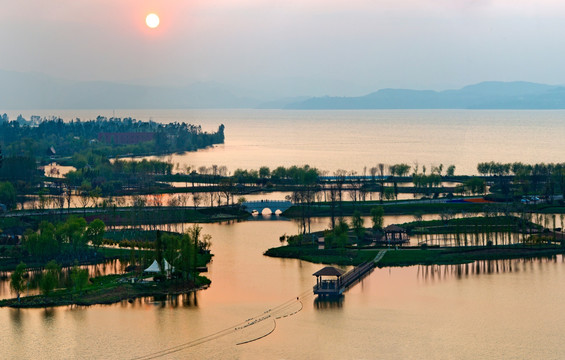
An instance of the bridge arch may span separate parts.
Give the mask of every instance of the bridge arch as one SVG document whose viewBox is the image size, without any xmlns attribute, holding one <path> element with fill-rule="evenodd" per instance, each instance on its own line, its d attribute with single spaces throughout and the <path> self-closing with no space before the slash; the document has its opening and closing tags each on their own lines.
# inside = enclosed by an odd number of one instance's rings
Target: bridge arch
<svg viewBox="0 0 565 360">
<path fill-rule="evenodd" d="M 292 206 L 292 202 L 288 201 L 276 201 L 265 200 L 261 201 L 257 201 L 245 202 L 241 204 L 242 208 L 246 211 L 252 214 L 275 214 L 277 215 L 282 213 Z"/>
</svg>

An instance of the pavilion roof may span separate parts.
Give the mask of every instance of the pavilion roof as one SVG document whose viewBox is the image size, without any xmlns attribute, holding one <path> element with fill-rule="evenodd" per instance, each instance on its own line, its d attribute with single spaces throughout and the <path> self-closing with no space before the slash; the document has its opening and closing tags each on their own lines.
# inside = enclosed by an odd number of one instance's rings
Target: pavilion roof
<svg viewBox="0 0 565 360">
<path fill-rule="evenodd" d="M 382 229 L 386 232 L 405 232 L 407 231 L 403 228 L 396 225 L 390 225 Z"/>
<path fill-rule="evenodd" d="M 345 271 L 331 266 L 327 266 L 318 271 L 313 274 L 313 276 L 335 276 L 339 277 L 345 273 Z"/>
</svg>

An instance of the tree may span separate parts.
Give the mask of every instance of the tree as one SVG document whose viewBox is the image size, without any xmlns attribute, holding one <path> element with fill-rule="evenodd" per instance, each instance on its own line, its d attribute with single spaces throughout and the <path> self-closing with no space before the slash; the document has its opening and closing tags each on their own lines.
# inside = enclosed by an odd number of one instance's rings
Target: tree
<svg viewBox="0 0 565 360">
<path fill-rule="evenodd" d="M 194 208 L 197 208 L 201 202 L 202 201 L 202 197 L 201 194 L 197 193 L 194 193 L 193 196 L 193 200 Z"/>
<path fill-rule="evenodd" d="M 64 197 L 67 203 L 67 207 L 69 212 L 70 212 L 70 209 L 72 197 L 72 189 L 70 185 L 67 185 L 64 191 Z"/>
<path fill-rule="evenodd" d="M 354 203 L 354 208 L 358 199 L 358 193 L 361 187 L 361 182 L 354 179 L 350 183 L 348 191 L 350 196 L 350 198 Z M 353 177 L 357 175 L 357 173 L 353 171 L 349 173 L 351 174 L 349 175 Z"/>
<path fill-rule="evenodd" d="M 59 264 L 53 260 L 51 260 L 46 264 L 45 271 L 40 282 L 40 290 L 44 295 L 49 296 L 53 290 L 58 285 L 59 275 L 60 277 L 61 268 Z"/>
<path fill-rule="evenodd" d="M 42 188 L 38 193 L 38 202 L 39 202 L 38 206 L 40 210 L 44 210 L 45 208 L 49 206 L 49 197 L 45 195 L 48 195 L 48 190 L 44 188 Z"/>
<path fill-rule="evenodd" d="M 417 211 L 413 213 L 414 220 L 420 225 L 420 224 L 423 220 L 423 212 L 421 211 Z"/>
<path fill-rule="evenodd" d="M 229 205 L 230 195 L 232 198 L 232 205 L 233 203 L 233 195 L 232 195 L 235 191 L 235 186 L 232 179 L 230 178 L 224 178 L 220 180 L 219 187 L 220 191 L 226 198 L 226 205 Z"/>
<path fill-rule="evenodd" d="M 364 235 L 365 231 L 364 224 L 364 220 L 361 216 L 361 214 L 359 211 L 355 211 L 352 216 L 352 228 L 353 228 L 358 240 Z"/>
<path fill-rule="evenodd" d="M 385 166 L 383 163 L 379 163 L 377 166 L 379 171 L 380 192 L 380 199 L 381 203 L 383 202 L 385 186 L 384 188 L 384 185 L 385 180 L 384 175 Z"/>
<path fill-rule="evenodd" d="M 270 175 L 270 171 L 269 167 L 263 166 L 259 168 L 259 177 L 262 178 L 268 178 Z"/>
<path fill-rule="evenodd" d="M 372 207 L 370 214 L 371 212 L 371 219 L 373 224 L 372 228 L 375 230 L 381 230 L 383 225 L 384 210 L 382 206 Z"/>
<path fill-rule="evenodd" d="M 464 183 L 465 189 L 470 192 L 474 194 L 478 194 L 486 192 L 486 188 L 484 180 L 478 177 L 474 177 L 467 179 Z"/>
<path fill-rule="evenodd" d="M 11 209 L 15 207 L 17 203 L 16 192 L 16 191 L 12 183 L 8 182 L 0 182 L 0 203 L 4 204 L 5 205 L 7 209 Z"/>
<path fill-rule="evenodd" d="M 103 221 L 99 219 L 95 219 L 90 223 L 86 229 L 85 234 L 87 241 L 91 242 L 94 247 L 98 248 L 102 243 L 105 232 L 105 225 Z"/>
<path fill-rule="evenodd" d="M 411 166 L 407 164 L 403 163 L 399 163 L 401 164 L 397 164 L 389 166 L 389 171 L 393 176 L 396 175 L 402 177 L 402 176 L 406 176 L 409 172 L 411 168 Z"/>
<path fill-rule="evenodd" d="M 210 234 L 205 234 L 202 236 L 202 240 L 198 243 L 198 247 L 199 251 L 201 251 L 205 252 L 209 251 L 212 243 L 211 241 L 212 237 Z"/>
<path fill-rule="evenodd" d="M 81 185 L 79 189 L 76 191 L 78 191 L 77 195 L 79 195 L 79 199 L 81 204 L 83 208 L 83 213 L 85 216 L 86 212 L 86 208 L 89 204 L 91 199 L 90 193 L 92 188 L 90 183 L 88 181 L 84 180 Z"/>
<path fill-rule="evenodd" d="M 485 162 L 483 163 L 481 163 L 477 164 L 477 169 L 478 173 L 484 176 L 490 173 L 490 164 Z"/>
<path fill-rule="evenodd" d="M 164 269 L 163 252 L 163 247 L 164 249 L 163 242 L 161 236 L 161 231 L 157 230 L 156 232 L 155 251 L 155 257 L 159 267 L 159 268 L 162 273 Z"/>
<path fill-rule="evenodd" d="M 94 208 L 98 206 L 98 200 L 102 195 L 102 191 L 100 187 L 98 186 L 90 191 L 89 190 L 89 195 L 92 200 Z"/>
<path fill-rule="evenodd" d="M 20 302 L 20 294 L 24 291 L 25 287 L 24 275 L 26 274 L 26 267 L 25 263 L 21 262 L 17 266 L 14 272 L 12 273 L 10 281 L 10 287 L 16 294 L 18 302 Z"/>
<path fill-rule="evenodd" d="M 196 271 L 197 263 L 197 258 L 198 246 L 200 235 L 202 228 L 196 224 L 195 224 L 190 228 L 189 229 L 188 234 L 190 237 L 192 241 L 193 248 L 192 255 L 193 259 L 192 261 L 193 271 Z"/>
<path fill-rule="evenodd" d="M 394 200 L 395 196 L 395 192 L 394 188 L 390 188 L 388 187 L 384 189 L 384 198 L 389 201 L 392 200 Z"/>
<path fill-rule="evenodd" d="M 200 249 L 206 249 L 210 246 L 211 242 L 210 243 L 211 236 L 207 235 L 203 235 L 203 242 L 200 242 L 199 239 L 202 228 L 194 223 L 183 236 L 179 238 L 176 247 L 178 249 L 177 254 L 177 259 L 176 263 L 179 270 L 182 271 L 183 277 L 187 281 L 190 277 L 190 273 L 196 271 L 197 261 L 197 254 Z"/>
<path fill-rule="evenodd" d="M 344 218 L 339 218 L 336 225 L 335 229 L 333 231 L 334 238 L 332 240 L 334 248 L 335 247 L 342 248 L 346 246 L 348 236 L 349 226 L 347 222 Z"/>
<path fill-rule="evenodd" d="M 335 191 L 337 196 L 336 198 L 339 205 L 340 215 L 341 216 L 343 215 L 342 198 L 342 194 L 343 188 L 345 181 L 346 171 L 341 169 L 339 169 L 334 172 L 335 182 Z M 332 225 L 334 222 L 334 218 L 332 215 Z M 333 207 L 333 203 L 332 206 Z M 333 212 L 333 208 L 332 209 Z"/>
<path fill-rule="evenodd" d="M 84 218 L 78 218 L 71 215 L 64 224 L 59 224 L 56 229 L 57 237 L 61 239 L 62 242 L 65 242 L 71 245 L 73 250 L 75 253 L 79 250 L 82 250 L 86 245 L 87 241 L 85 236 L 85 232 L 87 224 Z"/>
<path fill-rule="evenodd" d="M 194 248 L 192 245 L 192 240 L 191 235 L 187 233 L 182 236 L 180 240 L 180 255 L 179 260 L 180 260 L 177 264 L 178 269 L 182 271 L 183 277 L 186 280 L 188 280 L 192 265 L 192 258 L 193 260 L 192 252 Z"/>
<path fill-rule="evenodd" d="M 446 176 L 450 177 L 454 176 L 455 168 L 456 168 L 455 165 L 449 165 L 446 171 Z"/>
<path fill-rule="evenodd" d="M 74 289 L 80 291 L 78 292 L 82 292 L 83 288 L 88 284 L 89 278 L 88 270 L 79 268 L 79 267 L 75 262 L 75 264 L 72 269 L 70 275 L 71 279 Z"/>
<path fill-rule="evenodd" d="M 23 239 L 23 245 L 25 248 L 32 256 L 45 259 L 52 258 L 60 254 L 61 246 L 57 239 L 55 226 L 47 221 L 42 221 L 39 225 L 38 233 L 31 230 L 25 232 Z"/>
<path fill-rule="evenodd" d="M 329 190 L 331 217 L 331 225 L 332 231 L 335 227 L 335 209 L 338 196 L 338 189 L 336 184 L 330 184 Z"/>
</svg>

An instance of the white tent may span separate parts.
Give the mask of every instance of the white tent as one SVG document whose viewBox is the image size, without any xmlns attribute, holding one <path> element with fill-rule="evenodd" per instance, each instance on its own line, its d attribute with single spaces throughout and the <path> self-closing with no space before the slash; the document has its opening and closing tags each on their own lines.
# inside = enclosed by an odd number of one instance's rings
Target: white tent
<svg viewBox="0 0 565 360">
<path fill-rule="evenodd" d="M 157 261 L 155 259 L 154 261 L 148 268 L 144 270 L 144 272 L 151 273 L 159 273 L 161 272 L 160 267 Z M 173 267 L 168 263 L 166 259 L 163 259 L 164 265 L 164 270 L 165 272 L 169 272 L 174 271 L 174 267 Z"/>
</svg>

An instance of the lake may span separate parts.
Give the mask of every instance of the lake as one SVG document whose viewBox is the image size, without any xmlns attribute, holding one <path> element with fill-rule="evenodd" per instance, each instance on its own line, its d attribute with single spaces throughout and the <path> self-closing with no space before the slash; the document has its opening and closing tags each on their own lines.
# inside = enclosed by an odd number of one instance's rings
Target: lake
<svg viewBox="0 0 565 360">
<path fill-rule="evenodd" d="M 279 245 L 279 236 L 298 232 L 297 222 L 274 218 L 263 220 L 203 225 L 204 232 L 212 235 L 212 251 L 215 255 L 208 274 L 213 283 L 208 289 L 168 301 L 145 299 L 106 306 L 16 310 L 0 309 L 2 358 L 108 358 L 131 359 L 153 354 L 155 358 L 180 359 L 323 359 L 426 358 L 443 359 L 560 358 L 565 348 L 561 334 L 565 317 L 562 301 L 565 297 L 565 264 L 562 255 L 547 259 L 482 262 L 456 266 L 416 266 L 401 268 L 375 269 L 370 275 L 347 291 L 340 302 L 320 302 L 313 298 L 311 290 L 315 280 L 312 274 L 323 266 L 297 260 L 269 258 L 262 255 L 266 249 Z M 359 172 L 378 163 L 417 162 L 421 165 L 456 164 L 456 173 L 474 173 L 477 161 L 559 162 L 563 160 L 564 111 L 435 111 L 289 111 L 267 110 L 119 110 L 115 116 L 131 116 L 143 120 L 200 122 L 206 130 L 214 130 L 221 122 L 226 125 L 226 144 L 201 151 L 171 156 L 173 162 L 197 166 L 225 165 L 230 169 L 299 164 L 309 164 L 331 172 L 341 168 Z M 32 114 L 90 118 L 99 114 L 110 116 L 112 111 L 50 111 L 20 112 L 26 117 Z M 274 322 L 272 318 L 241 328 L 245 320 L 265 317 L 268 313 L 282 317 Z M 312 225 L 313 231 L 326 228 L 330 219 L 319 218 Z M 386 221 L 398 222 L 407 220 L 390 218 Z"/>
<path fill-rule="evenodd" d="M 332 359 L 405 358 L 465 358 L 556 358 L 565 348 L 560 334 L 565 317 L 562 301 L 565 295 L 565 265 L 561 256 L 543 260 L 517 260 L 485 262 L 455 266 L 417 266 L 402 268 L 378 269 L 347 291 L 341 302 L 317 302 L 310 292 L 315 280 L 312 274 L 322 266 L 297 260 L 269 258 L 261 255 L 267 248 L 279 245 L 279 235 L 297 232 L 297 223 L 290 221 L 272 220 L 203 225 L 205 233 L 213 235 L 212 251 L 215 255 L 208 274 L 213 282 L 210 288 L 174 301 L 156 302 L 146 299 L 107 306 L 23 310 L 1 309 L 0 316 L 3 357 L 9 358 L 63 358 L 133 358 L 184 344 L 180 351 L 169 354 L 163 358 L 234 359 L 281 359 L 328 358 Z M 255 316 L 264 314 L 269 308 L 283 318 L 276 320 L 276 328 L 268 337 L 243 345 L 236 345 L 262 336 L 274 329 L 272 320 L 264 321 L 246 329 L 235 331 L 236 325 Z M 327 225 L 328 219 L 318 219 L 312 226 L 320 230 Z M 214 339 L 208 337 L 222 330 L 224 336 Z"/>
<path fill-rule="evenodd" d="M 271 167 L 307 164 L 332 173 L 338 168 L 362 174 L 365 167 L 370 168 L 381 162 L 389 165 L 403 162 L 413 166 L 417 161 L 420 169 L 425 165 L 429 173 L 431 165 L 456 164 L 456 174 L 475 174 L 477 162 L 491 161 L 508 162 L 520 161 L 526 163 L 563 161 L 565 129 L 565 110 L 532 111 L 517 110 L 358 110 L 326 111 L 272 110 L 239 110 L 119 110 L 114 114 L 118 117 L 130 116 L 142 120 L 153 120 L 157 122 L 184 122 L 202 124 L 203 130 L 215 131 L 220 124 L 225 124 L 225 144 L 199 151 L 163 157 L 183 166 L 191 165 L 197 168 L 201 166 L 224 165 L 232 172 L 237 168 L 256 169 L 263 165 Z M 112 116 L 112 110 L 30 110 L 8 112 L 11 119 L 21 113 L 27 118 L 34 114 L 44 116 L 59 116 L 68 121 L 77 117 L 83 120 L 94 119 L 97 115 Z"/>
</svg>

